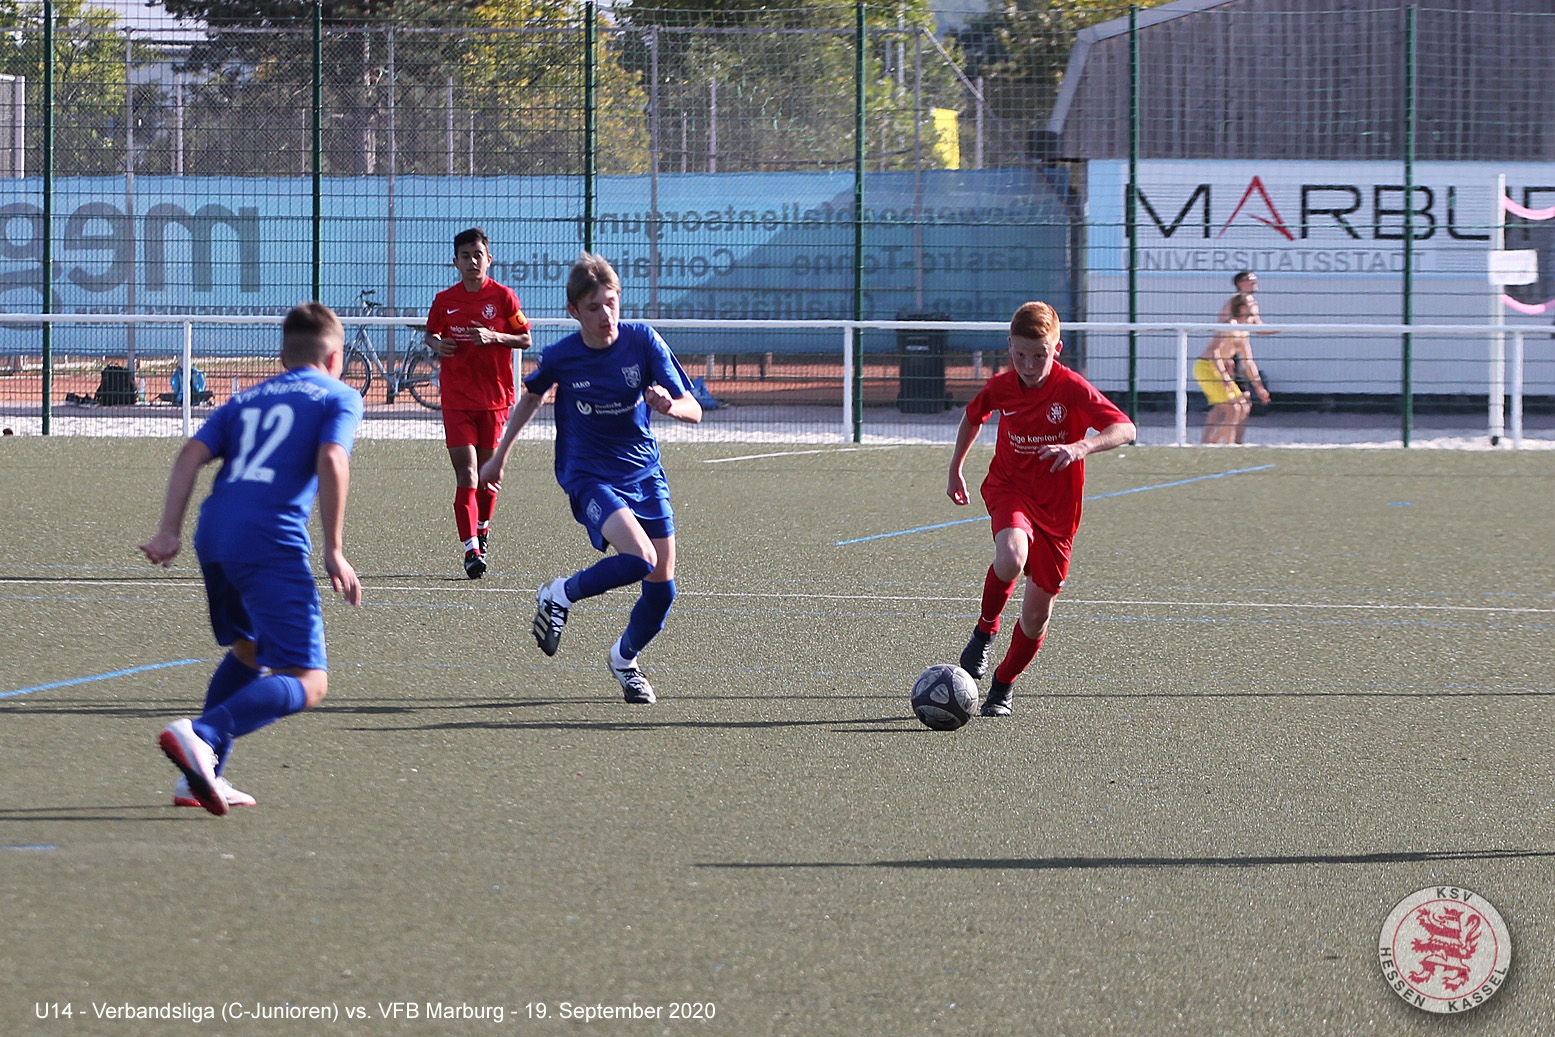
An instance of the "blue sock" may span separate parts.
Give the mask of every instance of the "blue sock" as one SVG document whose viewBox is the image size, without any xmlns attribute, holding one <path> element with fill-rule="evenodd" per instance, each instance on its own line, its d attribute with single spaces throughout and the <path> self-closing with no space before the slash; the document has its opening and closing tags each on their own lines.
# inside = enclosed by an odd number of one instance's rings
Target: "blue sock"
<svg viewBox="0 0 1555 1037">
<path fill-rule="evenodd" d="M 606 556 L 592 566 L 575 574 L 567 579 L 564 586 L 569 600 L 576 602 L 605 593 L 610 590 L 640 581 L 652 572 L 652 566 L 644 559 L 628 554 L 616 554 Z"/>
<path fill-rule="evenodd" d="M 628 625 L 621 639 L 621 652 L 626 659 L 634 659 L 663 627 L 665 619 L 676 596 L 675 581 L 653 582 L 644 580 L 640 597 L 632 609 Z"/>
<path fill-rule="evenodd" d="M 282 717 L 301 711 L 306 705 L 306 695 L 299 679 L 289 675 L 273 675 L 250 683 L 222 704 L 207 712 L 192 723 L 196 733 L 214 747 L 219 747 L 233 739 L 253 732 Z"/>
<path fill-rule="evenodd" d="M 243 687 L 259 677 L 259 670 L 248 667 L 229 650 L 213 674 L 208 685 L 203 711 L 207 711 L 222 704 Z"/>
<path fill-rule="evenodd" d="M 258 678 L 260 671 L 244 664 L 229 650 L 213 674 L 208 685 L 203 711 L 207 712 L 225 702 L 245 686 Z M 232 740 L 229 736 L 219 744 L 213 746 L 217 754 L 217 765 L 215 770 L 218 775 L 222 774 L 228 758 L 232 750 Z"/>
</svg>

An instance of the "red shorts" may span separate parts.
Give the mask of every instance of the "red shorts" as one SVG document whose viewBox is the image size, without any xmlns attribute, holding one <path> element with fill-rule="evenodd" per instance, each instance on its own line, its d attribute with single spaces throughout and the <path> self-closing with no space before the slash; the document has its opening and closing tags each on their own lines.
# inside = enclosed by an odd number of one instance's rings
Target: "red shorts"
<svg viewBox="0 0 1555 1037">
<path fill-rule="evenodd" d="M 450 448 L 473 446 L 478 449 L 496 449 L 510 411 L 507 407 L 493 409 L 467 410 L 443 409 L 443 420 L 445 428 L 445 443 Z"/>
<path fill-rule="evenodd" d="M 1005 529 L 1014 528 L 1022 530 L 1027 536 L 1029 544 L 1027 561 L 1023 570 L 1032 583 L 1051 594 L 1058 594 L 1067 578 L 1073 537 L 1060 539 L 1042 529 L 1032 521 L 1029 508 L 1018 497 L 1008 496 L 991 497 L 985 492 L 984 499 L 990 513 L 993 534 L 996 536 Z"/>
</svg>

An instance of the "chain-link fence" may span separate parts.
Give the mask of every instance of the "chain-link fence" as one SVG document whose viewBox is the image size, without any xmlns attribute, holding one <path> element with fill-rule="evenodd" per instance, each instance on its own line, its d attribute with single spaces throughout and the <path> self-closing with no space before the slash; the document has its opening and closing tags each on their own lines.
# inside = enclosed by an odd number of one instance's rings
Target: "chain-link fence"
<svg viewBox="0 0 1555 1037">
<path fill-rule="evenodd" d="M 606 254 L 622 275 L 628 317 L 742 321 L 926 318 L 998 322 L 1029 297 L 1052 301 L 1066 321 L 1210 322 L 1231 316 L 1232 275 L 1252 270 L 1254 308 L 1265 322 L 1480 323 L 1535 329 L 1555 288 L 1555 226 L 1500 215 L 1494 183 L 1533 209 L 1551 200 L 1548 70 L 1537 58 L 1555 38 L 1555 16 L 1530 3 L 1238 0 L 1132 8 L 1079 1 L 934 14 L 926 4 L 766 7 L 487 2 L 442 9 L 295 4 L 256 10 L 202 0 L 168 2 L 169 17 L 148 28 L 137 7 L 73 3 L 10 10 L 9 47 L 0 44 L 0 310 L 120 314 L 272 314 L 315 295 L 346 313 L 404 317 L 374 330 L 386 365 L 402 362 L 434 293 L 452 283 L 452 235 L 477 224 L 492 236 L 495 278 L 515 288 L 531 316 L 562 316 L 565 270 L 583 247 Z M 1192 351 L 1256 355 L 1276 413 L 1367 412 L 1400 416 L 1484 410 L 1496 387 L 1493 340 L 1294 333 L 1223 342 L 1195 333 Z M 180 322 L 0 327 L 0 408 L 37 413 L 44 427 L 69 396 L 93 398 L 105 367 L 124 367 L 146 406 L 173 391 L 164 372 L 183 349 Z M 997 332 L 862 332 L 849 404 L 946 415 L 990 368 L 1002 345 Z M 839 374 L 836 329 L 681 328 L 672 344 L 738 406 L 811 403 L 796 386 L 827 385 Z M 1143 346 L 1141 334 L 1072 334 L 1065 358 L 1143 417 L 1172 408 L 1174 348 Z M 1485 275 L 1486 254 L 1503 218 L 1507 248 L 1538 252 L 1536 279 L 1506 290 L 1523 309 L 1506 312 Z M 274 345 L 262 327 L 201 329 L 202 356 L 268 357 Z M 1555 397 L 1555 374 L 1539 335 L 1528 336 L 1527 405 L 1536 414 Z M 964 357 L 952 365 L 941 389 L 938 355 Z"/>
</svg>

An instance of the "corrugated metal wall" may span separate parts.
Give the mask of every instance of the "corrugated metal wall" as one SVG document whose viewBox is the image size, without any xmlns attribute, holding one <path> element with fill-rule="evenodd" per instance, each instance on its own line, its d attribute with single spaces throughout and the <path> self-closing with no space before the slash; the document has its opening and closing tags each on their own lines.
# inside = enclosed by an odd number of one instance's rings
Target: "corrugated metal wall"
<svg viewBox="0 0 1555 1037">
<path fill-rule="evenodd" d="M 1140 28 L 1140 157 L 1199 159 L 1392 159 L 1401 157 L 1406 53 L 1404 3 L 1238 0 Z M 1534 160 L 1555 158 L 1555 5 L 1527 0 L 1461 0 L 1418 5 L 1418 160 Z M 1126 158 L 1129 138 L 1129 44 L 1126 22 L 1098 26 L 1063 127 L 1062 154 L 1075 158 Z"/>
</svg>

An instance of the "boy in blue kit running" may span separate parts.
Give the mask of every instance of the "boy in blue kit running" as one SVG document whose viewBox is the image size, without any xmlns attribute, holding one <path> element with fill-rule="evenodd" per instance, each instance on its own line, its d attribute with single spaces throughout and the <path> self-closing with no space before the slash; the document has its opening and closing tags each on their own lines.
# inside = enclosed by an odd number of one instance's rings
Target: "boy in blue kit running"
<svg viewBox="0 0 1555 1037">
<path fill-rule="evenodd" d="M 281 359 L 286 372 L 237 394 L 213 413 L 174 461 L 158 532 L 140 548 L 152 562 L 168 567 L 179 552 L 183 520 L 200 468 L 218 457 L 224 462 L 201 509 L 195 537 L 215 640 L 229 649 L 209 683 L 203 715 L 175 721 L 159 736 L 161 749 L 184 775 L 175 792 L 176 805 L 200 805 L 215 815 L 226 815 L 230 806 L 253 806 L 255 799 L 234 789 L 222 775 L 234 740 L 285 716 L 316 705 L 327 695 L 327 664 L 319 597 L 310 565 L 311 543 L 306 527 L 315 496 L 319 497 L 325 567 L 334 590 L 353 606 L 361 603 L 361 586 L 342 549 L 343 517 L 349 481 L 349 453 L 362 412 L 362 396 L 338 380 L 343 359 L 344 331 L 334 312 L 317 302 L 296 306 L 282 324 Z"/>
<path fill-rule="evenodd" d="M 539 409 L 544 394 L 555 386 L 555 473 L 576 518 L 585 527 L 596 550 L 614 547 L 617 552 L 566 578 L 557 579 L 539 589 L 532 632 L 541 651 L 554 656 L 570 609 L 578 602 L 641 580 L 641 591 L 625 631 L 609 650 L 608 664 L 628 703 L 652 704 L 657 698 L 637 662 L 638 655 L 662 628 L 675 596 L 675 538 L 670 496 L 656 440 L 649 427 L 650 410 L 689 424 L 699 423 L 703 410 L 690 391 L 691 380 L 657 333 L 645 323 L 619 323 L 621 281 L 606 259 L 585 252 L 572 267 L 567 283 L 568 313 L 580 322 L 580 330 L 544 350 L 536 370 L 526 378 L 495 454 L 481 467 L 480 479 L 497 489 L 512 442 Z"/>
</svg>

